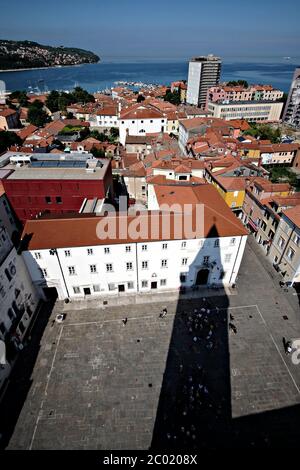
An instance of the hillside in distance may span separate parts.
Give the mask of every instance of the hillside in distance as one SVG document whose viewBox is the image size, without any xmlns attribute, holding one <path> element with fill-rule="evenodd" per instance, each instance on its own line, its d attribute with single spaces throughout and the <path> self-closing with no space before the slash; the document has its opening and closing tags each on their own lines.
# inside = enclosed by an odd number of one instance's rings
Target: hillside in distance
<svg viewBox="0 0 300 470">
<path fill-rule="evenodd" d="M 100 61 L 100 58 L 92 52 L 81 49 L 65 47 L 64 46 L 56 47 L 42 45 L 31 41 L 23 41 L 1 40 L 0 38 L 0 70 L 46 67 L 74 65 L 89 63 L 96 63 Z"/>
</svg>

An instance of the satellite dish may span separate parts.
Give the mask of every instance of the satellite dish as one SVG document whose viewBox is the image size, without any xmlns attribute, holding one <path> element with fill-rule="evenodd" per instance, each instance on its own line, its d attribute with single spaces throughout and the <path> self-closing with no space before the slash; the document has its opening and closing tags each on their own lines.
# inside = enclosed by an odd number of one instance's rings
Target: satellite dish
<svg viewBox="0 0 300 470">
<path fill-rule="evenodd" d="M 2 365 L 6 365 L 7 361 L 6 360 L 6 346 L 3 340 L 0 340 L 0 364 Z"/>
</svg>

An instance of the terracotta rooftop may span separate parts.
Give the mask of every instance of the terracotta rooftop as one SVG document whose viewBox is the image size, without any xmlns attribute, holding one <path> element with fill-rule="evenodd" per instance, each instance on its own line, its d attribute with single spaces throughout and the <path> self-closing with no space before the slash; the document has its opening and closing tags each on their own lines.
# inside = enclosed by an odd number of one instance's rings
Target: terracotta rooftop
<svg viewBox="0 0 300 470">
<path fill-rule="evenodd" d="M 290 221 L 298 227 L 300 228 L 300 205 L 298 205 L 296 206 L 291 208 L 284 211 L 283 212 L 284 215 L 290 219 Z"/>
</svg>

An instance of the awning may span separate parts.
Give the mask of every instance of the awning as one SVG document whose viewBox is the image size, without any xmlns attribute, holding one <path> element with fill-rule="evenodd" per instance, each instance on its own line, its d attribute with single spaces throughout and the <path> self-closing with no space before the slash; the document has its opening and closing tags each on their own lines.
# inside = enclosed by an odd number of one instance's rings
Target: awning
<svg viewBox="0 0 300 470">
<path fill-rule="evenodd" d="M 251 228 L 256 231 L 258 230 L 258 228 L 254 222 L 250 219 L 249 219 L 247 223 L 248 223 L 248 226 L 249 224 Z"/>
</svg>

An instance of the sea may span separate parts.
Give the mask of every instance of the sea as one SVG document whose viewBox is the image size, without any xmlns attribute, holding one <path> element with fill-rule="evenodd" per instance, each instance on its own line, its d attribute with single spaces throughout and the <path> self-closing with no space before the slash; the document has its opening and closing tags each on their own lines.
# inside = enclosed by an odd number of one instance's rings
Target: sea
<svg viewBox="0 0 300 470">
<path fill-rule="evenodd" d="M 80 86 L 91 92 L 101 91 L 116 86 L 116 82 L 122 81 L 131 82 L 141 82 L 147 84 L 160 84 L 167 85 L 174 81 L 188 78 L 188 60 L 182 59 L 173 60 L 167 59 L 159 59 L 143 60 L 123 57 L 111 59 L 107 58 L 96 64 L 85 64 L 77 66 L 72 66 L 43 69 L 35 69 L 23 71 L 1 72 L 0 78 L 5 84 L 7 91 L 22 90 L 37 92 L 44 92 L 52 90 L 71 90 L 76 86 Z M 233 58 L 222 58 L 222 64 L 221 81 L 237 80 L 242 79 L 254 84 L 270 84 L 286 92 L 289 90 L 295 68 L 300 65 L 300 57 L 240 57 Z"/>
</svg>

